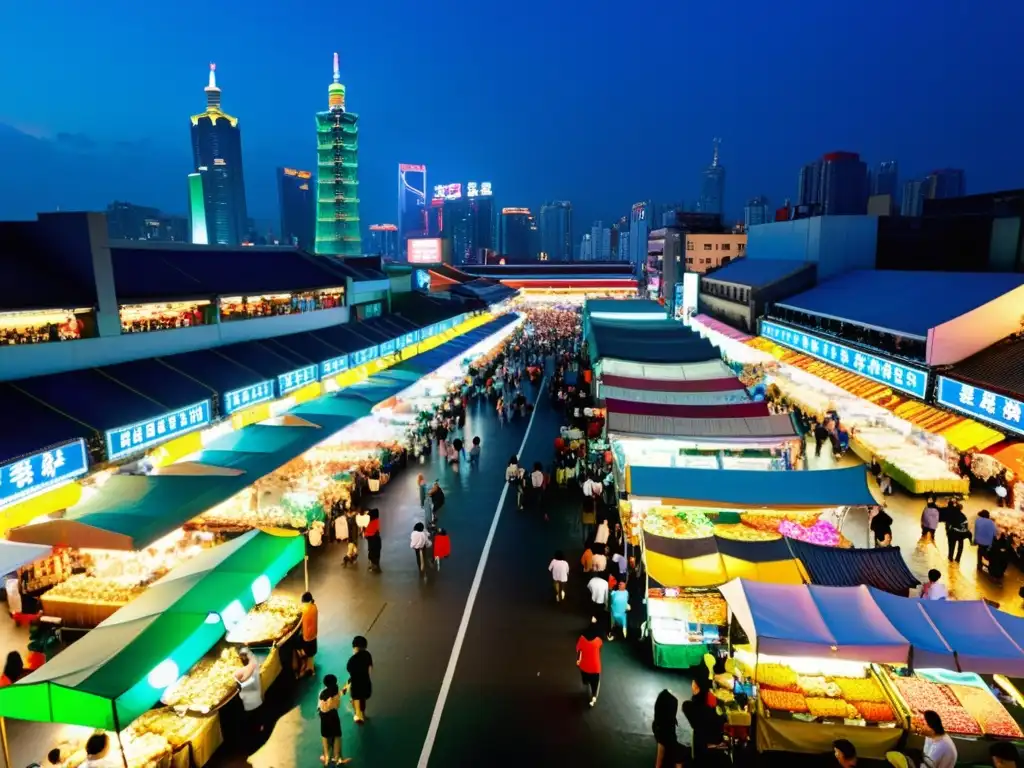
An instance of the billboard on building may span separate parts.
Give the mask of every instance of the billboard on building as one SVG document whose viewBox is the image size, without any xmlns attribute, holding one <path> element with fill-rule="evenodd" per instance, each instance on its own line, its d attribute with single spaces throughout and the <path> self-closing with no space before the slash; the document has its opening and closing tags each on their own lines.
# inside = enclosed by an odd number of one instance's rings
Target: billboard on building
<svg viewBox="0 0 1024 768">
<path fill-rule="evenodd" d="M 441 238 L 413 238 L 408 241 L 408 262 L 411 264 L 440 264 L 443 260 L 443 242 Z"/>
<path fill-rule="evenodd" d="M 401 240 L 411 237 L 421 236 L 427 234 L 427 199 L 426 166 L 418 164 L 399 164 L 399 177 L 398 181 L 399 201 L 399 236 Z"/>
</svg>

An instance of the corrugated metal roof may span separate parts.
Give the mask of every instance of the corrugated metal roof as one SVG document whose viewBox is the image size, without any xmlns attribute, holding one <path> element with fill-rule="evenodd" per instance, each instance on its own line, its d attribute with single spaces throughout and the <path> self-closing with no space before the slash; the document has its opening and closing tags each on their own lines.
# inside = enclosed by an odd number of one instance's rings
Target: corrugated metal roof
<svg viewBox="0 0 1024 768">
<path fill-rule="evenodd" d="M 96 430 L 74 419 L 35 399 L 7 384 L 0 384 L 0 410 L 9 415 L 6 427 L 0 431 L 0 463 L 30 453 L 34 453 L 46 447 L 80 437 L 89 440 L 96 440 Z"/>
<path fill-rule="evenodd" d="M 947 375 L 954 378 L 1018 399 L 1024 398 L 1024 340 L 1016 339 L 1002 342 L 986 349 L 954 365 Z"/>
<path fill-rule="evenodd" d="M 907 566 L 899 547 L 889 547 L 869 549 L 842 549 L 816 545 L 790 538 L 789 545 L 794 555 L 802 561 L 813 584 L 837 587 L 851 587 L 863 584 L 897 595 L 908 596 L 910 590 L 921 584 Z"/>
<path fill-rule="evenodd" d="M 801 271 L 816 269 L 814 264 L 795 260 L 761 259 L 752 258 L 748 256 L 735 260 L 720 268 L 705 274 L 703 280 L 715 280 L 737 285 L 759 288 L 772 284 Z"/>
</svg>

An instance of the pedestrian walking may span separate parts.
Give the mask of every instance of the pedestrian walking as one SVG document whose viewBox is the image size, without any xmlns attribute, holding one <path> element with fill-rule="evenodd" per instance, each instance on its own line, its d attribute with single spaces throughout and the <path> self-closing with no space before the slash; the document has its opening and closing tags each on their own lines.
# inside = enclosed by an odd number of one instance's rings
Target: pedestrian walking
<svg viewBox="0 0 1024 768">
<path fill-rule="evenodd" d="M 920 598 L 928 600 L 945 600 L 949 599 L 949 595 L 947 587 L 940 581 L 941 577 L 941 572 L 936 569 L 932 569 L 928 571 L 928 581 L 922 588 Z"/>
<path fill-rule="evenodd" d="M 381 572 L 380 562 L 382 545 L 380 529 L 379 510 L 375 508 L 370 510 L 368 514 L 369 520 L 365 530 L 364 537 L 367 542 L 368 559 L 370 560 L 369 570 L 377 573 Z"/>
<path fill-rule="evenodd" d="M 426 533 L 424 524 L 418 521 L 414 526 L 410 539 L 410 546 L 414 553 L 419 572 L 422 576 L 426 574 L 427 560 L 426 551 L 430 544 L 430 536 Z"/>
<path fill-rule="evenodd" d="M 440 527 L 434 537 L 433 542 L 433 551 L 435 568 L 440 571 L 440 566 L 441 560 L 447 559 L 450 555 L 451 551 L 450 537 L 446 529 Z"/>
<path fill-rule="evenodd" d="M 357 517 L 354 509 L 349 509 L 345 513 L 339 520 L 344 522 L 346 554 L 343 558 L 343 565 L 346 567 L 355 564 L 358 558 L 358 540 L 360 529 L 357 521 Z"/>
<path fill-rule="evenodd" d="M 429 496 L 432 510 L 431 521 L 437 521 L 441 510 L 445 503 L 445 495 L 440 485 L 439 480 L 435 479 L 434 483 L 429 492 Z"/>
<path fill-rule="evenodd" d="M 922 541 L 929 541 L 935 545 L 935 535 L 940 519 L 940 513 L 935 496 L 928 496 L 925 507 L 922 512 L 921 521 Z"/>
<path fill-rule="evenodd" d="M 421 509 L 425 509 L 425 507 L 428 491 L 428 486 L 426 482 L 425 477 L 422 473 L 417 475 L 417 485 L 419 497 L 419 502 Z"/>
<path fill-rule="evenodd" d="M 245 713 L 249 734 L 262 732 L 264 728 L 261 706 L 263 702 L 262 688 L 258 662 L 255 655 L 248 647 L 242 647 L 238 653 L 243 666 L 234 672 L 234 677 L 239 689 L 238 694 Z"/>
<path fill-rule="evenodd" d="M 298 668 L 298 677 L 313 676 L 315 669 L 315 658 L 318 648 L 317 644 L 318 632 L 318 609 L 311 593 L 307 591 L 301 597 L 301 618 L 302 644 L 299 650 L 300 662 Z"/>
<path fill-rule="evenodd" d="M 609 591 L 608 581 L 605 575 L 595 573 L 589 581 L 587 587 L 590 598 L 591 622 L 602 635 L 606 621 L 607 613 L 606 609 Z"/>
<path fill-rule="evenodd" d="M 320 760 L 325 765 L 332 761 L 334 765 L 347 764 L 352 759 L 342 757 L 342 732 L 339 711 L 341 696 L 336 676 L 328 673 L 323 680 L 324 687 L 318 698 L 318 707 L 323 751 Z"/>
<path fill-rule="evenodd" d="M 609 596 L 610 627 L 607 637 L 609 641 L 613 641 L 616 627 L 621 628 L 623 640 L 627 637 L 627 613 L 630 609 L 629 598 L 625 581 L 617 582 L 617 588 Z M 614 578 L 610 574 L 609 579 Z"/>
<path fill-rule="evenodd" d="M 970 538 L 970 531 L 967 519 L 960 506 L 951 503 L 947 508 L 945 523 L 948 551 L 948 562 L 959 564 L 963 553 L 964 541 Z"/>
<path fill-rule="evenodd" d="M 996 527 L 995 522 L 991 519 L 989 510 L 980 510 L 975 523 L 975 527 L 973 539 L 975 545 L 977 549 L 977 569 L 981 570 L 983 566 L 983 560 L 988 560 L 989 555 L 989 551 L 996 537 Z"/>
<path fill-rule="evenodd" d="M 539 462 L 534 462 L 533 471 L 530 476 L 530 488 L 531 498 L 536 510 L 542 512 L 545 520 L 549 519 L 544 507 L 545 475 L 543 469 L 543 465 Z"/>
<path fill-rule="evenodd" d="M 600 687 L 601 663 L 601 648 L 603 643 L 599 634 L 593 627 L 588 627 L 580 636 L 576 645 L 576 664 L 580 671 L 583 684 L 590 694 L 589 706 L 594 708 L 598 699 Z"/>
<path fill-rule="evenodd" d="M 655 768 L 682 768 L 688 756 L 686 748 L 678 740 L 677 732 L 679 703 L 677 698 L 665 688 L 658 696 L 655 702 L 652 729 L 657 745 Z"/>
<path fill-rule="evenodd" d="M 481 451 L 481 439 L 479 436 L 475 436 L 472 440 L 472 445 L 469 454 L 469 463 L 470 467 L 479 468 L 479 463 Z"/>
<path fill-rule="evenodd" d="M 569 573 L 569 565 L 562 551 L 559 550 L 554 553 L 553 559 L 549 563 L 548 569 L 552 579 L 557 602 L 562 602 L 565 598 L 565 585 L 567 584 Z"/>
<path fill-rule="evenodd" d="M 368 650 L 368 643 L 366 638 L 360 635 L 353 638 L 352 645 L 353 652 L 346 666 L 349 679 L 344 691 L 349 693 L 354 708 L 354 721 L 358 724 L 363 724 L 367 718 L 366 712 L 368 701 L 372 694 L 372 686 L 371 675 L 373 668 L 373 659 Z"/>
</svg>

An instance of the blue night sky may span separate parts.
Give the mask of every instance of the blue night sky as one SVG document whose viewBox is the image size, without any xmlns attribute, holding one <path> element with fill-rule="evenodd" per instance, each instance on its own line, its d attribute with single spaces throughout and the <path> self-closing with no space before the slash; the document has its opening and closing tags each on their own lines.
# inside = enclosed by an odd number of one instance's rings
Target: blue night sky
<svg viewBox="0 0 1024 768">
<path fill-rule="evenodd" d="M 275 166 L 314 167 L 314 111 L 325 109 L 333 51 L 340 50 L 349 108 L 360 114 L 361 194 L 363 224 L 396 220 L 397 162 L 427 163 L 429 183 L 491 180 L 500 206 L 536 206 L 547 198 L 573 200 L 578 228 L 599 217 L 612 222 L 639 199 L 694 202 L 701 169 L 710 161 L 712 136 L 722 136 L 728 216 L 740 218 L 744 199 L 765 193 L 774 205 L 795 194 L 799 166 L 828 150 L 858 150 L 871 166 L 890 157 L 899 160 L 901 181 L 939 167 L 965 167 L 969 193 L 1023 186 L 1024 72 L 1019 55 L 1024 6 L 1020 0 L 818 3 L 652 1 L 647 3 L 520 0 L 514 4 L 449 0 L 373 2 L 182 0 L 175 2 L 35 0 L 4 5 L 0 18 L 0 150 L 6 172 L 0 187 L 0 218 L 29 218 L 38 210 L 101 208 L 114 198 L 185 213 L 185 176 L 191 169 L 188 116 L 203 109 L 208 62 L 216 61 L 225 110 L 241 119 L 249 214 L 277 228 Z"/>
</svg>

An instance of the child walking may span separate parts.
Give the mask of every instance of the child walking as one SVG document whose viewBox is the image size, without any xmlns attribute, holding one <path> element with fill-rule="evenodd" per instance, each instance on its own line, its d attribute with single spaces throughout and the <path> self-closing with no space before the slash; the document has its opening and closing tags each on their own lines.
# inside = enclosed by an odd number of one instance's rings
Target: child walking
<svg viewBox="0 0 1024 768">
<path fill-rule="evenodd" d="M 433 551 L 435 568 L 440 571 L 440 564 L 441 560 L 446 559 L 450 556 L 451 549 L 450 538 L 445 528 L 439 528 L 433 539 Z"/>
<path fill-rule="evenodd" d="M 333 765 L 340 765 L 347 764 L 352 758 L 342 758 L 342 733 L 339 712 L 341 694 L 336 676 L 332 674 L 328 674 L 323 678 L 324 688 L 320 693 L 318 699 L 318 708 L 321 728 L 322 746 L 323 752 L 320 759 L 325 766 L 331 761 L 333 752 Z"/>
<path fill-rule="evenodd" d="M 550 562 L 548 568 L 552 578 L 557 603 L 565 600 L 565 586 L 567 582 L 569 573 L 569 565 L 563 553 L 560 549 L 554 553 L 554 557 Z"/>
</svg>

